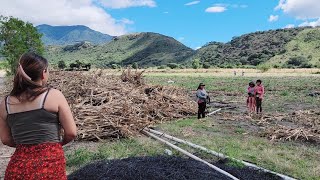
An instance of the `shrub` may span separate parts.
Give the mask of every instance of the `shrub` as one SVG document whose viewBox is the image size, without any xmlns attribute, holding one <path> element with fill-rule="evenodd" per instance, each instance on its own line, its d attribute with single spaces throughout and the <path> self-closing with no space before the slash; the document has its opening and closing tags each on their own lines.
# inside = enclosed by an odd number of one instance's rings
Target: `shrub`
<svg viewBox="0 0 320 180">
<path fill-rule="evenodd" d="M 138 69 L 138 63 L 136 62 L 135 61 L 132 65 L 133 70 L 134 69 Z"/>
<path fill-rule="evenodd" d="M 208 63 L 203 63 L 203 67 L 204 69 L 208 69 L 212 66 Z"/>
<path fill-rule="evenodd" d="M 192 62 L 192 68 L 195 69 L 199 69 L 200 67 L 200 60 L 198 59 L 194 59 Z"/>
<path fill-rule="evenodd" d="M 274 64 L 273 67 L 274 68 L 278 69 L 279 67 L 280 69 L 280 65 L 276 64 Z"/>
<path fill-rule="evenodd" d="M 157 68 L 159 69 L 166 69 L 167 66 L 163 65 L 162 65 Z"/>
<path fill-rule="evenodd" d="M 167 66 L 172 69 L 176 69 L 179 68 L 179 64 L 173 63 L 168 63 Z"/>
<path fill-rule="evenodd" d="M 61 59 L 58 63 L 58 67 L 59 69 L 63 69 L 66 68 L 66 65 L 64 61 L 62 60 Z"/>
<path fill-rule="evenodd" d="M 299 66 L 305 63 L 307 63 L 307 59 L 305 57 L 301 56 L 296 56 L 298 57 L 293 57 L 289 58 L 289 61 L 287 63 L 288 65 Z"/>
<path fill-rule="evenodd" d="M 121 67 L 117 64 L 111 64 L 111 68 L 113 69 L 117 69 Z"/>
<path fill-rule="evenodd" d="M 260 64 L 262 65 L 258 65 L 257 67 L 260 71 L 261 69 L 261 72 L 267 72 L 270 68 L 270 66 L 266 64 Z"/>
</svg>

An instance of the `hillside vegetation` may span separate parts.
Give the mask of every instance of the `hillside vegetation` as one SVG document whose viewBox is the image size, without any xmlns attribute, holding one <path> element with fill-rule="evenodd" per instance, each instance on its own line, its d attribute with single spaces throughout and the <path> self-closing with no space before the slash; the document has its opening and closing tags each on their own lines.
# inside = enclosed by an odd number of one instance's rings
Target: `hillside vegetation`
<svg viewBox="0 0 320 180">
<path fill-rule="evenodd" d="M 202 62 L 206 62 L 212 65 L 230 64 L 243 65 L 257 65 L 265 62 L 276 55 L 286 53 L 286 44 L 293 40 L 304 28 L 296 28 L 292 29 L 283 29 L 273 30 L 261 32 L 261 31 L 253 33 L 242 35 L 242 36 L 233 38 L 230 42 L 225 43 L 211 42 L 206 45 L 198 50 L 196 57 L 200 58 Z"/>
<path fill-rule="evenodd" d="M 307 63 L 313 65 L 317 67 L 320 67 L 320 28 L 314 28 L 312 29 L 306 29 L 302 31 L 291 41 L 284 47 L 285 49 L 285 53 L 276 55 L 277 56 L 272 57 L 268 63 L 275 67 L 279 66 L 282 67 L 289 66 L 294 66 L 295 64 L 295 59 L 296 61 L 296 65 L 301 66 L 302 66 Z"/>
<path fill-rule="evenodd" d="M 68 45 L 83 41 L 87 41 L 93 44 L 102 44 L 108 42 L 112 39 L 112 36 L 95 31 L 85 26 L 80 25 L 72 26 L 56 26 L 44 25 L 41 25 L 37 26 L 37 28 L 39 33 L 43 34 L 42 39 L 43 43 L 47 45 Z"/>
<path fill-rule="evenodd" d="M 97 45 L 87 42 L 82 42 L 66 46 L 51 46 L 47 47 L 46 56 L 54 64 L 63 59 L 67 64 L 79 60 L 83 62 L 90 63 L 99 67 L 116 67 L 136 64 L 140 67 L 149 67 L 166 65 L 171 68 L 177 68 L 185 66 L 197 68 L 201 67 L 207 68 L 211 66 L 226 67 L 255 66 L 282 68 L 299 68 L 320 67 L 320 28 L 303 27 L 303 28 L 280 29 L 276 30 L 262 31 L 247 34 L 234 38 L 229 42 L 225 43 L 217 42 L 212 42 L 208 43 L 196 51 L 187 47 L 174 39 L 170 37 L 155 33 L 142 33 L 132 34 L 115 37 L 108 43 Z M 199 65 L 193 65 L 198 63 Z"/>
<path fill-rule="evenodd" d="M 183 63 L 186 59 L 194 54 L 194 50 L 189 48 L 172 38 L 156 33 L 136 33 L 138 34 L 133 34 L 116 37 L 110 42 L 102 45 L 95 45 L 85 42 L 78 43 L 72 46 L 59 47 L 55 46 L 48 46 L 45 56 L 54 64 L 62 60 L 66 62 L 67 64 L 74 61 L 79 60 L 83 62 L 89 62 L 99 67 L 110 67 L 113 65 L 119 65 L 124 66 L 136 63 L 141 67 L 158 66 L 170 63 Z"/>
</svg>

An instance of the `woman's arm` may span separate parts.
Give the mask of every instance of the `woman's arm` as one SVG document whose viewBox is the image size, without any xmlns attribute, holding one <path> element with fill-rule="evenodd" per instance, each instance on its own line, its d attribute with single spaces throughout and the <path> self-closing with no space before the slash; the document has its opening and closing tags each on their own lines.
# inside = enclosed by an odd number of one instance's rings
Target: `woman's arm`
<svg viewBox="0 0 320 180">
<path fill-rule="evenodd" d="M 58 101 L 58 109 L 59 119 L 63 129 L 64 129 L 64 133 L 62 145 L 64 145 L 70 142 L 74 139 L 75 139 L 77 134 L 77 130 L 76 126 L 72 113 L 68 104 L 67 101 L 64 96 L 60 91 L 56 90 L 51 90 L 53 91 L 53 95 Z"/>
<path fill-rule="evenodd" d="M 261 86 L 261 99 L 263 99 L 265 91 L 264 86 Z"/>
<path fill-rule="evenodd" d="M 7 114 L 5 106 L 5 101 L 3 100 L 0 105 L 0 137 L 3 144 L 11 147 L 15 147 L 15 144 L 12 136 L 11 131 L 8 125 L 7 120 Z"/>
</svg>

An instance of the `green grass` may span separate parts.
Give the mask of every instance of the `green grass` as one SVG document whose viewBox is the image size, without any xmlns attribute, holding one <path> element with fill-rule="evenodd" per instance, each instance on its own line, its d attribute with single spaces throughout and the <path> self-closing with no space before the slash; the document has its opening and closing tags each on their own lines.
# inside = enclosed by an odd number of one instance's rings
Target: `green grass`
<svg viewBox="0 0 320 180">
<path fill-rule="evenodd" d="M 308 96 L 309 93 L 315 91 L 319 91 L 320 83 L 320 78 L 315 76 L 297 77 L 275 77 L 269 76 L 261 78 L 266 91 L 265 97 L 263 102 L 263 106 L 267 112 L 283 112 L 288 110 L 290 111 L 299 110 L 305 107 L 312 108 L 316 108 L 320 106 L 320 97 L 316 98 Z M 147 74 L 145 77 L 147 81 L 152 84 L 159 84 L 186 88 L 190 93 L 195 91 L 199 83 L 202 82 L 206 84 L 206 90 L 216 95 L 211 96 L 212 101 L 217 101 L 221 100 L 226 101 L 237 101 L 239 106 L 245 106 L 246 90 L 247 86 L 250 81 L 254 81 L 258 78 L 246 77 L 221 77 L 202 74 L 200 75 L 195 73 L 185 76 L 184 74 L 178 75 L 172 75 L 169 73 L 164 73 L 162 74 Z M 175 84 L 168 84 L 167 80 L 174 80 Z M 293 104 L 298 104 L 298 106 L 294 106 Z"/>
<path fill-rule="evenodd" d="M 228 160 L 228 162 L 226 164 L 233 167 L 240 168 L 240 169 L 245 167 L 246 166 L 242 163 L 234 160 Z"/>
<path fill-rule="evenodd" d="M 133 139 L 126 139 L 120 140 L 113 142 L 109 142 L 104 144 L 100 144 L 96 150 L 89 150 L 84 148 L 80 148 L 74 151 L 68 152 L 66 153 L 67 161 L 67 168 L 72 169 L 77 168 L 83 165 L 93 161 L 107 159 L 119 159 L 137 156 L 152 156 L 164 153 L 165 147 L 157 142 L 147 138 L 137 138 Z"/>
</svg>

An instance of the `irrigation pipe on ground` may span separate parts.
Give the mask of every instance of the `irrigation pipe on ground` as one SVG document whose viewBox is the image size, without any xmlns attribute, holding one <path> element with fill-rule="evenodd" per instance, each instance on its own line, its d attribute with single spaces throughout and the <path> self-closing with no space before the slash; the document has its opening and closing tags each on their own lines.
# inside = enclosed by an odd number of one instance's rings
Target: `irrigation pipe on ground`
<svg viewBox="0 0 320 180">
<path fill-rule="evenodd" d="M 180 152 L 188 156 L 193 159 L 203 163 L 207 165 L 217 171 L 234 180 L 240 180 L 229 173 L 217 167 L 202 159 L 194 155 L 179 147 L 157 136 L 151 133 L 144 130 L 142 130 L 142 132 L 151 137 L 162 142 L 163 143 Z"/>
<path fill-rule="evenodd" d="M 218 112 L 222 110 L 221 108 L 218 109 L 208 114 L 207 116 L 209 116 Z"/>
<path fill-rule="evenodd" d="M 285 175 L 274 172 L 275 171 L 268 170 L 251 163 L 236 159 L 225 155 L 208 149 L 202 146 L 197 145 L 187 141 L 174 137 L 169 135 L 152 129 L 146 128 L 144 129 L 154 134 L 165 137 L 166 138 L 172 140 L 176 142 L 182 143 L 190 146 L 194 148 L 202 150 L 206 152 L 214 155 L 220 158 L 227 159 L 229 159 L 242 163 L 247 166 L 255 169 L 270 173 L 274 174 L 284 179 L 285 180 L 297 180 L 293 178 Z"/>
</svg>

